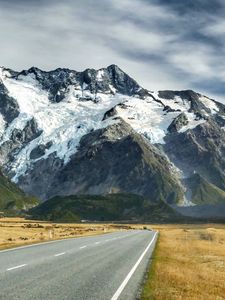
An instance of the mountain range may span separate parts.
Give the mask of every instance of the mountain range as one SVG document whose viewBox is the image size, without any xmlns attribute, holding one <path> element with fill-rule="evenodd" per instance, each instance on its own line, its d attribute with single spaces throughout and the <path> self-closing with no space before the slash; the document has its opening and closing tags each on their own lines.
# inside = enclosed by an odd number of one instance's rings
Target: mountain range
<svg viewBox="0 0 225 300">
<path fill-rule="evenodd" d="M 175 215 L 179 213 L 203 217 L 217 216 L 218 206 L 225 206 L 225 106 L 221 103 L 191 90 L 179 91 L 166 90 L 154 91 L 145 89 L 115 64 L 99 70 L 89 69 L 82 72 L 61 68 L 48 72 L 33 67 L 28 70 L 18 72 L 0 67 L 0 166 L 4 175 L 10 179 L 17 187 L 29 196 L 39 198 L 42 202 L 57 199 L 54 203 L 68 199 L 86 199 L 84 195 L 108 199 L 117 196 L 135 195 L 139 198 L 147 200 L 152 207 L 163 203 L 176 210 Z"/>
</svg>

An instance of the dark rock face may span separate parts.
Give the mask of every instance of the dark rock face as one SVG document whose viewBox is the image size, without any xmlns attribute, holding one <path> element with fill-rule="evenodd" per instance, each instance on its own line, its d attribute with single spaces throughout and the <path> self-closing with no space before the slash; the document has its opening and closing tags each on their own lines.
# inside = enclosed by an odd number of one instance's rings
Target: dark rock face
<svg viewBox="0 0 225 300">
<path fill-rule="evenodd" d="M 107 111 L 104 115 L 102 120 L 104 121 L 105 120 L 111 117 L 112 117 L 116 116 L 117 112 L 116 111 L 116 106 L 114 106 L 114 107 Z"/>
<path fill-rule="evenodd" d="M 195 128 L 187 131 L 183 133 L 179 133 L 171 135 L 167 135 L 165 139 L 166 143 L 164 146 L 164 150 L 172 161 L 188 176 L 196 172 L 202 175 L 210 182 L 211 182 L 225 191 L 225 172 L 224 174 L 225 166 L 225 132 L 215 121 L 216 118 L 212 117 L 209 121 L 199 125 Z"/>
<path fill-rule="evenodd" d="M 71 85 L 76 85 L 77 83 L 77 72 L 72 70 L 59 68 L 53 71 L 47 72 L 46 72 L 34 67 L 33 67 L 28 70 L 25 70 L 19 73 L 15 76 L 19 79 L 21 75 L 26 76 L 30 74 L 36 79 L 44 90 L 48 91 L 50 100 L 57 103 L 63 100 L 68 91 L 68 87 Z"/>
<path fill-rule="evenodd" d="M 11 137 L 13 141 L 17 141 L 21 143 L 22 144 L 27 143 L 36 138 L 41 134 L 41 132 L 38 128 L 38 126 L 36 120 L 33 118 L 32 117 L 26 124 L 23 130 L 16 130 L 12 133 L 12 137 Z"/>
<path fill-rule="evenodd" d="M 166 90 L 162 91 L 159 91 L 158 94 L 159 97 L 165 99 L 173 99 L 177 96 L 190 102 L 194 101 L 198 101 L 200 94 L 197 93 L 191 90 L 177 91 Z"/>
<path fill-rule="evenodd" d="M 46 200 L 47 198 L 46 193 L 48 192 L 49 188 L 54 180 L 55 176 L 63 169 L 64 162 L 56 156 L 56 153 L 52 153 L 45 159 L 42 158 L 32 163 L 30 168 L 28 172 L 25 176 L 21 176 L 18 183 L 22 190 L 24 190 L 27 194 L 32 195 L 36 195 L 39 199 Z"/>
<path fill-rule="evenodd" d="M 9 162 L 13 162 L 14 158 L 14 157 L 22 148 L 26 146 L 26 144 L 38 137 L 41 133 L 41 132 L 38 128 L 36 121 L 33 118 L 28 121 L 23 130 L 17 129 L 16 128 L 12 131 L 11 135 L 10 140 L 3 143 L 0 147 L 0 156 L 2 160 L 6 163 Z M 7 171 L 10 173 L 10 170 Z"/>
<path fill-rule="evenodd" d="M 58 160 L 52 156 L 43 162 L 38 161 L 28 177 L 24 178 L 20 178 L 20 185 L 25 191 L 29 192 L 33 191 L 45 200 L 56 195 L 87 194 L 94 194 L 117 193 L 119 192 L 140 194 L 146 196 L 154 202 L 162 198 L 168 202 L 175 203 L 183 193 L 174 173 L 172 176 L 171 166 L 164 156 L 153 146 L 148 145 L 143 138 L 136 134 L 127 124 L 122 122 L 111 126 L 106 129 L 97 130 L 87 135 L 82 138 L 78 152 L 71 158 L 69 163 L 65 166 Z M 44 178 L 48 174 L 50 169 L 53 175 L 48 180 L 48 187 L 43 194 L 41 187 L 43 181 L 43 177 L 39 178 L 39 174 L 43 174 Z"/>
<path fill-rule="evenodd" d="M 130 96 L 131 95 L 136 95 L 142 97 L 148 96 L 149 92 L 138 85 L 138 83 L 130 77 L 117 66 L 116 65 L 112 65 L 108 67 L 101 69 L 102 74 L 99 75 L 99 70 L 91 69 L 87 69 L 83 72 L 79 72 L 67 69 L 63 69 L 59 68 L 53 71 L 47 72 L 41 70 L 33 67 L 28 70 L 24 70 L 15 76 L 19 79 L 21 75 L 26 76 L 31 73 L 37 80 L 41 86 L 44 90 L 48 91 L 50 100 L 57 103 L 63 100 L 67 94 L 71 85 L 82 90 L 88 90 L 96 96 L 98 92 L 105 93 L 114 93 L 114 90 L 119 93 Z M 97 77 L 101 75 L 101 79 Z M 86 100 L 91 100 L 91 98 Z"/>
<path fill-rule="evenodd" d="M 124 94 L 129 96 L 132 95 L 138 95 L 143 96 L 147 95 L 147 91 L 146 91 L 138 85 L 136 81 L 135 81 L 125 73 L 117 66 L 116 65 L 112 65 L 107 68 L 108 75 L 113 85 L 117 90 L 119 93 Z"/>
<path fill-rule="evenodd" d="M 40 144 L 42 145 L 39 145 L 31 151 L 30 155 L 30 159 L 36 159 L 42 157 L 45 153 L 46 149 L 48 149 L 52 146 L 52 142 L 47 143 L 46 145 Z"/>
<path fill-rule="evenodd" d="M 19 107 L 15 99 L 14 99 L 8 95 L 8 92 L 6 88 L 0 79 L 0 112 L 3 116 L 6 122 L 7 123 L 11 123 L 19 114 Z"/>
<path fill-rule="evenodd" d="M 168 128 L 168 132 L 171 133 L 177 132 L 184 126 L 188 124 L 188 119 L 186 115 L 184 114 L 186 113 L 182 113 L 175 118 L 169 126 Z"/>
<path fill-rule="evenodd" d="M 175 99 L 176 95 L 177 96 L 184 100 L 182 101 L 188 101 L 186 102 L 190 103 L 190 112 L 193 112 L 199 116 L 199 118 L 205 118 L 205 113 L 210 113 L 210 109 L 204 105 L 204 104 L 199 101 L 199 97 L 201 97 L 201 95 L 191 90 L 179 91 L 174 91 L 166 90 L 164 91 L 160 91 L 159 90 L 158 95 L 160 98 L 169 99 Z"/>
</svg>

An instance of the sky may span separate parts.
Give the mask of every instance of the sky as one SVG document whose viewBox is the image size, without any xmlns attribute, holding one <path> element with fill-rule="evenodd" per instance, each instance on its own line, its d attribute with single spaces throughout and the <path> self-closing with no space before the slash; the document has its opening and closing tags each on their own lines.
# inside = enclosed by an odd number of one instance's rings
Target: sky
<svg viewBox="0 0 225 300">
<path fill-rule="evenodd" d="M 19 71 L 34 66 L 44 70 L 51 70 L 60 67 L 64 67 L 80 71 L 89 68 L 99 69 L 115 63 L 144 87 L 151 90 L 170 89 L 174 90 L 191 89 L 225 102 L 225 0 L 80 0 L 0 0 L 0 65 Z"/>
</svg>

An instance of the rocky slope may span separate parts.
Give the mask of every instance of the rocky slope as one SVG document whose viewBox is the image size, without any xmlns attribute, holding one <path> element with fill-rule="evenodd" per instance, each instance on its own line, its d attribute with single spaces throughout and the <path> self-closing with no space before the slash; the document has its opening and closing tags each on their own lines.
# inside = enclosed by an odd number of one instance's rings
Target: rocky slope
<svg viewBox="0 0 225 300">
<path fill-rule="evenodd" d="M 30 209 L 38 204 L 39 202 L 36 198 L 27 196 L 14 184 L 6 177 L 3 175 L 1 171 L 0 172 L 0 210 L 3 215 L 18 215 Z"/>
<path fill-rule="evenodd" d="M 0 163 L 5 173 L 26 192 L 46 200 L 58 195 L 63 196 L 81 194 L 90 194 L 129 193 L 141 195 L 147 198 L 153 203 L 164 201 L 170 204 L 184 205 L 225 203 L 224 193 L 225 189 L 224 157 L 225 151 L 225 105 L 190 90 L 184 91 L 161 91 L 155 92 L 146 90 L 114 64 L 108 67 L 98 70 L 89 69 L 81 72 L 65 69 L 58 69 L 48 72 L 33 68 L 20 72 L 0 68 Z M 215 191 L 207 198 L 208 193 L 201 193 L 201 191 Z M 199 176 L 203 180 L 195 180 L 195 176 Z M 216 199 L 211 199 L 216 192 Z"/>
<path fill-rule="evenodd" d="M 39 160 L 26 178 L 21 184 L 22 188 L 30 193 L 33 191 L 44 199 L 47 199 L 57 195 L 88 194 L 122 193 L 130 193 L 143 195 L 149 198 L 153 202 L 160 200 L 164 200 L 171 203 L 177 203 L 182 196 L 182 187 L 180 186 L 178 178 L 172 166 L 168 161 L 158 150 L 154 145 L 150 145 L 142 136 L 137 134 L 129 125 L 120 119 L 118 123 L 110 125 L 106 128 L 96 130 L 82 137 L 77 152 L 71 156 L 67 164 L 64 165 L 61 161 L 57 160 L 50 156 L 43 161 Z M 48 187 L 47 191 L 43 182 L 48 182 Z M 37 177 L 37 172 L 44 175 Z M 54 164 L 54 169 L 50 167 Z"/>
</svg>

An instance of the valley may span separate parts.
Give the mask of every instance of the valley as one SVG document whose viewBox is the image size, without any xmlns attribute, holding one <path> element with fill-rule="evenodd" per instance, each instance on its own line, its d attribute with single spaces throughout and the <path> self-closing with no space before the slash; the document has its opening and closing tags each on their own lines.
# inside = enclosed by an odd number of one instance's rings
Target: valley
<svg viewBox="0 0 225 300">
<path fill-rule="evenodd" d="M 119 233 L 134 232 L 143 228 L 157 230 L 159 233 L 158 241 L 152 257 L 146 274 L 141 300 L 153 299 L 158 300 L 186 299 L 195 299 L 197 294 L 199 299 L 207 299 L 211 300 L 217 299 L 224 299 L 225 287 L 224 266 L 225 225 L 215 224 L 191 224 L 187 225 L 177 224 L 166 224 L 162 225 L 158 224 L 145 225 L 141 224 L 110 224 L 98 223 L 88 224 L 54 223 L 41 221 L 27 220 L 20 218 L 0 218 L 0 249 L 8 249 L 12 247 L 23 246 L 62 239 L 69 240 L 74 238 L 104 235 L 107 237 L 109 233 Z"/>
<path fill-rule="evenodd" d="M 126 299 L 133 299 L 136 294 L 140 294 L 144 276 L 149 264 L 142 300 L 152 299 L 161 300 L 196 299 L 215 299 L 215 295 L 223 299 L 224 289 L 224 258 L 223 251 L 225 236 L 224 222 L 225 214 L 225 129 L 225 108 L 223 104 L 191 90 L 179 91 L 150 91 L 143 88 L 115 64 L 99 70 L 89 69 L 82 72 L 65 69 L 58 69 L 48 72 L 35 68 L 18 72 L 2 68 L 0 74 L 0 202 L 1 216 L 6 216 L 0 220 L 0 247 L 8 258 L 7 249 L 19 246 L 31 246 L 15 250 L 15 266 L 5 266 L 1 272 L 7 273 L 11 282 L 17 284 L 19 276 L 6 272 L 17 270 L 24 278 L 24 282 L 30 282 L 25 268 L 30 268 L 35 279 L 41 276 L 34 266 L 38 264 L 47 277 L 53 279 L 48 291 L 52 296 L 61 277 L 51 275 L 57 270 L 51 258 L 57 258 L 65 276 L 75 273 L 77 264 L 67 272 L 71 258 L 80 250 L 82 276 L 78 278 L 77 293 L 81 296 L 82 282 L 86 282 L 86 295 L 91 295 L 90 274 L 82 269 L 87 260 L 93 267 L 92 272 L 102 283 L 106 280 L 98 272 L 99 266 L 104 271 L 107 263 L 121 266 L 114 269 L 117 276 L 103 293 L 108 296 L 108 292 L 115 293 L 116 300 L 122 292 Z M 133 272 L 132 264 L 139 263 L 138 254 L 144 262 L 135 274 L 133 287 L 120 290 L 117 278 L 123 279 L 129 269 Z M 116 239 L 124 239 L 122 248 L 111 239 L 104 239 L 105 235 L 114 235 Z M 93 257 L 101 257 L 100 252 L 105 254 L 105 261 L 98 264 L 93 263 Z M 28 298 L 30 293 L 19 283 L 20 296 Z M 67 281 L 69 293 L 75 292 L 70 276 Z M 34 297 L 43 293 L 33 285 L 32 292 Z M 156 249 L 152 255 L 157 235 L 158 239 Z M 104 249 L 112 253 L 117 255 L 108 256 Z M 95 299 L 103 294 L 99 289 Z M 39 251 L 43 247 L 46 255 Z M 26 260 L 26 253 L 30 254 L 30 258 Z M 132 254 L 128 260 L 127 251 Z M 46 259 L 48 270 L 43 263 Z M 62 290 L 61 298 L 67 291 Z M 45 281 L 40 281 L 40 285 L 45 285 Z M 123 256 L 123 265 L 119 263 Z M 88 244 L 83 245 L 83 238 Z M 4 289 L 5 296 L 9 291 Z M 60 297 L 60 293 L 53 298 Z"/>
<path fill-rule="evenodd" d="M 0 300 L 225 300 L 225 72 L 223 64 L 225 52 L 225 0 L 150 0 L 85 0 L 68 1 L 52 0 L 0 0 L 0 34 L 1 38 L 0 57 Z"/>
</svg>

